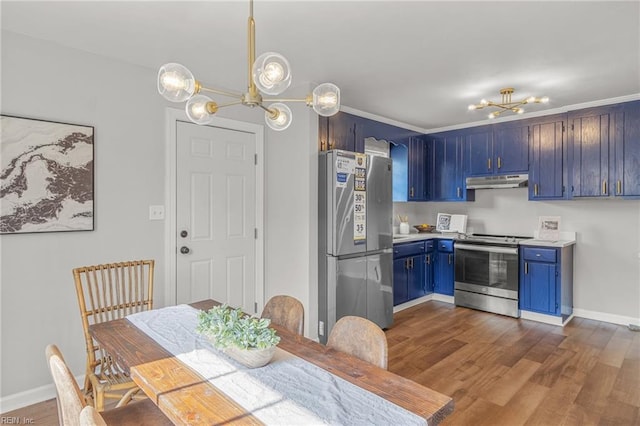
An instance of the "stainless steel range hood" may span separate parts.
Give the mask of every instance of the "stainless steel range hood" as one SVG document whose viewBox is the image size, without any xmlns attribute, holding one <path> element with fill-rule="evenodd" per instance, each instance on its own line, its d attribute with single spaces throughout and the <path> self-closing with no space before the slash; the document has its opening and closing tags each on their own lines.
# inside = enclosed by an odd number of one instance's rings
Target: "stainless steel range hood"
<svg viewBox="0 0 640 426">
<path fill-rule="evenodd" d="M 508 188 L 526 187 L 528 184 L 528 174 L 519 174 L 515 175 L 490 176 L 484 177 L 470 177 L 466 178 L 466 189 L 485 189 Z"/>
</svg>

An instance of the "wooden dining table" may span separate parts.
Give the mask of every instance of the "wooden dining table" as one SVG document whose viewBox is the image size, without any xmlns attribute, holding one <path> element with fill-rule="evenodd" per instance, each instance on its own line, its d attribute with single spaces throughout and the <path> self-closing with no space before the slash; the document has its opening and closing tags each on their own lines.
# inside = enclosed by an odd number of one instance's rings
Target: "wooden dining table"
<svg viewBox="0 0 640 426">
<path fill-rule="evenodd" d="M 90 334 L 119 364 L 132 378 L 141 389 L 176 425 L 217 424 L 264 424 L 208 381 L 178 359 L 127 319 L 123 318 L 90 326 Z M 425 419 L 428 425 L 436 425 L 453 411 L 454 403 L 450 397 L 383 369 L 272 324 L 280 338 L 279 348 L 397 405 Z M 206 310 L 220 304 L 212 299 L 190 304 L 197 309 Z"/>
</svg>

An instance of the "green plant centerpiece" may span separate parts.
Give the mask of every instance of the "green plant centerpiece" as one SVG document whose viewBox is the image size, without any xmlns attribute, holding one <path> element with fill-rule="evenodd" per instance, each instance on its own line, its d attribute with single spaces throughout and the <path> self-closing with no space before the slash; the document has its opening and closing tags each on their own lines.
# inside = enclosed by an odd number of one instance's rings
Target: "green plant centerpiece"
<svg viewBox="0 0 640 426">
<path fill-rule="evenodd" d="M 269 327 L 270 319 L 257 318 L 245 315 L 240 308 L 234 309 L 225 304 L 216 306 L 207 311 L 201 311 L 198 315 L 198 324 L 196 331 L 209 339 L 215 347 L 242 364 L 250 368 L 265 366 L 272 358 L 275 352 L 275 348 L 281 339 L 276 334 L 275 330 Z"/>
</svg>

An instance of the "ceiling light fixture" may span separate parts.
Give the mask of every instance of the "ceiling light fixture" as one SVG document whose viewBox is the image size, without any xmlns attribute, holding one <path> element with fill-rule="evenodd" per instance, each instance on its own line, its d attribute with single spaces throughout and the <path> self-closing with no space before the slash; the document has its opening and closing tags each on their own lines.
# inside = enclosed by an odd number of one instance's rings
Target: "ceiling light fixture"
<svg viewBox="0 0 640 426">
<path fill-rule="evenodd" d="M 524 109 L 520 107 L 525 104 L 536 103 L 549 103 L 549 98 L 545 96 L 543 97 L 536 97 L 532 96 L 519 101 L 512 102 L 512 98 L 511 97 L 514 92 L 514 88 L 504 88 L 499 91 L 502 96 L 502 103 L 496 103 L 482 99 L 479 104 L 472 104 L 467 107 L 470 110 L 482 109 L 486 107 L 495 107 L 500 109 L 497 111 L 491 112 L 488 116 L 488 118 L 492 119 L 497 117 L 505 111 L 510 111 L 519 114 L 524 113 Z"/>
<path fill-rule="evenodd" d="M 158 92 L 171 102 L 186 102 L 186 113 L 190 120 L 197 124 L 205 125 L 211 122 L 215 113 L 221 108 L 233 105 L 244 105 L 250 107 L 259 107 L 265 110 L 265 122 L 271 128 L 278 131 L 284 130 L 291 124 L 292 118 L 291 110 L 284 102 L 304 102 L 320 115 L 329 116 L 336 114 L 340 107 L 340 89 L 332 83 L 319 84 L 309 95 L 302 99 L 264 98 L 262 94 L 271 95 L 279 95 L 287 89 L 291 82 L 291 73 L 288 61 L 282 55 L 272 52 L 265 53 L 255 59 L 255 22 L 253 16 L 253 0 L 250 0 L 250 11 L 248 21 L 248 85 L 247 92 L 241 93 L 206 87 L 184 66 L 177 63 L 169 63 L 162 66 L 158 74 Z M 208 92 L 236 99 L 235 101 L 219 104 L 200 92 Z M 266 101 L 270 105 L 263 105 Z"/>
</svg>

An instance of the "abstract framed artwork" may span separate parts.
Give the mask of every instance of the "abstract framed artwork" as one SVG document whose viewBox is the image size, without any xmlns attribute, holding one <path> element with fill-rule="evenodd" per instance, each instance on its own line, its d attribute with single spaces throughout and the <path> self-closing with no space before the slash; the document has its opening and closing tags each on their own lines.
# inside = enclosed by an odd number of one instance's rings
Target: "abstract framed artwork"
<svg viewBox="0 0 640 426">
<path fill-rule="evenodd" d="M 94 229 L 94 127 L 4 115 L 0 115 L 0 234 L 72 231 L 89 231 Z"/>
</svg>

